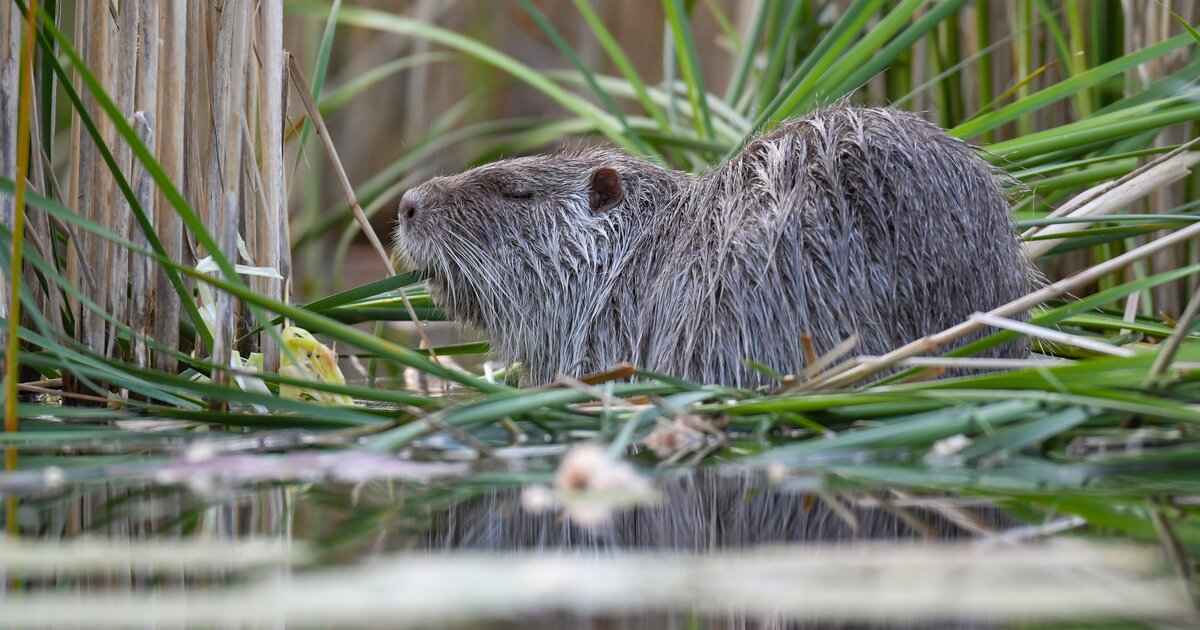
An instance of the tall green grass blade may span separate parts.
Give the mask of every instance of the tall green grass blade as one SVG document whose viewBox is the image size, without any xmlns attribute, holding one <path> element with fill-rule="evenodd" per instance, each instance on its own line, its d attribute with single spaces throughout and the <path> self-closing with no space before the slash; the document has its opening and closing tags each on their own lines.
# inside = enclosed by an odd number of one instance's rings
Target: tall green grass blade
<svg viewBox="0 0 1200 630">
<path fill-rule="evenodd" d="M 689 99 L 696 114 L 694 118 L 698 134 L 705 139 L 714 139 L 715 133 L 708 107 L 708 95 L 696 50 L 689 16 L 683 0 L 663 0 L 663 6 L 674 37 L 676 51 L 684 81 L 688 89 Z"/>
<path fill-rule="evenodd" d="M 316 61 L 311 86 L 313 100 L 319 102 L 326 78 L 332 51 L 338 16 L 341 6 L 341 0 L 332 0 L 328 15 L 318 48 Z M 312 128 L 312 122 L 306 118 L 303 123 L 300 132 L 299 146 L 303 147 L 307 145 L 307 141 Z M 296 162 L 297 166 L 302 157 L 302 152 L 297 153 Z"/>
<path fill-rule="evenodd" d="M 926 446 L 937 440 L 959 434 L 981 432 L 1026 418 L 1041 407 L 1040 402 L 1024 400 L 1011 400 L 994 403 L 973 409 L 949 408 L 896 419 L 884 426 L 843 433 L 830 437 L 774 448 L 766 457 L 771 459 L 788 458 L 815 453 L 842 450 L 914 446 L 919 447 Z"/>
<path fill-rule="evenodd" d="M 362 300 L 380 295 L 414 283 L 423 280 L 425 276 L 422 272 L 405 272 L 343 291 L 299 306 L 303 309 L 321 313 Z M 239 342 L 256 334 L 262 330 L 262 325 L 244 335 Z M 278 317 L 269 322 L 274 325 L 280 324 L 284 321 L 284 317 Z"/>
<path fill-rule="evenodd" d="M 769 16 L 768 22 L 774 29 L 768 41 L 770 52 L 766 66 L 755 89 L 756 94 L 750 94 L 753 98 L 746 103 L 747 108 L 751 102 L 757 103 L 759 114 L 770 105 L 773 99 L 779 97 L 779 87 L 784 71 L 788 56 L 793 49 L 792 45 L 796 38 L 804 39 L 818 28 L 816 19 L 810 20 L 797 35 L 792 36 L 805 13 L 807 2 L 798 1 L 790 3 L 761 3 L 773 6 L 773 11 Z M 823 4 L 817 15 L 824 11 Z M 749 113 L 748 109 L 742 108 L 743 112 Z M 782 13 L 786 7 L 787 13 Z M 735 105 L 741 102 L 735 100 Z"/>
<path fill-rule="evenodd" d="M 575 6 L 610 59 L 633 88 L 636 95 L 643 108 L 655 121 L 663 131 L 669 130 L 670 126 L 664 110 L 649 98 L 646 85 L 623 50 L 591 6 L 587 0 L 572 0 Z"/>
<path fill-rule="evenodd" d="M 767 2 L 759 2 L 754 13 L 749 32 L 738 53 L 735 69 L 723 100 L 728 104 L 733 105 L 739 102 L 745 89 L 758 48 L 763 36 L 764 30 L 771 4 Z"/>
<path fill-rule="evenodd" d="M 927 33 L 913 29 L 923 25 L 919 22 L 913 24 L 893 40 L 893 36 L 911 20 L 928 0 L 902 0 L 899 4 L 887 11 L 886 15 L 816 81 L 808 91 L 793 96 L 794 102 L 784 104 L 785 116 L 790 116 L 804 110 L 813 103 L 831 103 L 858 87 L 871 77 L 893 63 L 897 54 L 911 47 L 911 43 Z M 940 22 L 939 16 L 947 15 L 957 10 L 966 0 L 952 0 L 937 5 L 921 19 L 932 26 Z M 863 78 L 853 82 L 858 76 Z"/>
<path fill-rule="evenodd" d="M 381 11 L 354 7 L 345 7 L 338 14 L 339 23 L 425 39 L 449 47 L 505 72 L 528 84 L 570 111 L 593 122 L 598 130 L 619 146 L 631 152 L 637 152 L 636 144 L 623 133 L 623 128 L 612 116 L 598 109 L 586 101 L 564 90 L 533 69 L 514 58 L 476 40 L 436 26 Z M 328 14 L 326 5 L 308 2 L 288 2 L 287 7 L 298 15 L 317 16 Z"/>
<path fill-rule="evenodd" d="M 1094 116 L 1090 119 L 988 146 L 987 151 L 1008 160 L 1020 160 L 1066 149 L 1080 149 L 1097 142 L 1114 140 L 1135 134 L 1193 120 L 1200 116 L 1200 105 L 1186 105 L 1168 108 L 1158 112 L 1139 116 L 1132 116 L 1128 113 L 1115 112 L 1110 119 L 1104 116 Z"/>
<path fill-rule="evenodd" d="M 329 115 L 373 87 L 380 84 L 397 73 L 420 66 L 452 61 L 456 58 L 453 54 L 441 52 L 432 52 L 412 55 L 391 61 L 371 68 L 324 96 L 318 103 L 318 108 L 322 115 Z M 317 89 L 314 82 L 314 90 Z"/>
<path fill-rule="evenodd" d="M 1190 35 L 1180 35 L 1129 54 L 1071 77 L 992 112 L 969 120 L 950 130 L 951 135 L 966 139 L 1028 114 L 1049 104 L 1096 85 L 1110 77 L 1115 76 L 1141 64 L 1183 47 L 1191 42 Z"/>
<path fill-rule="evenodd" d="M 490 397 L 466 403 L 451 409 L 434 424 L 419 420 L 381 433 L 366 441 L 366 447 L 373 450 L 390 451 L 403 447 L 439 425 L 458 427 L 483 422 L 490 422 L 534 411 L 543 408 L 560 407 L 593 399 L 589 393 L 569 388 L 549 388 L 521 394 L 520 396 Z M 672 393 L 676 387 L 659 383 L 631 383 L 614 385 L 612 394 L 618 397 Z"/>
<path fill-rule="evenodd" d="M 845 13 L 794 73 L 789 81 L 756 118 L 754 127 L 758 129 L 769 123 L 774 123 L 799 112 L 800 108 L 811 95 L 814 87 L 827 71 L 836 64 L 870 19 L 881 7 L 884 0 L 855 0 Z"/>
<path fill-rule="evenodd" d="M 578 71 L 587 84 L 601 101 L 610 114 L 624 127 L 626 135 L 638 146 L 640 153 L 647 155 L 656 155 L 655 151 L 646 144 L 635 130 L 631 128 L 624 115 L 613 99 L 597 82 L 594 75 L 583 63 L 568 44 L 541 11 L 528 0 L 518 0 L 521 6 L 534 20 L 555 46 Z M 659 154 L 658 159 L 663 159 Z"/>
</svg>

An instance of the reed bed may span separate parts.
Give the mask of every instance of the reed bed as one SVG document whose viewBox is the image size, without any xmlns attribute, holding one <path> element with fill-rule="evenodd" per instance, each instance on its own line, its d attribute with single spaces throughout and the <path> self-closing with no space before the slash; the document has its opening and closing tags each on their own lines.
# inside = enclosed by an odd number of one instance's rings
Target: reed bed
<svg viewBox="0 0 1200 630">
<path fill-rule="evenodd" d="M 0 316 L 9 324 L 5 447 L 10 476 L 73 463 L 61 454 L 66 434 L 117 453 L 177 453 L 187 446 L 244 439 L 334 450 L 497 462 L 504 474 L 450 476 L 463 492 L 550 480 L 553 471 L 506 468 L 505 451 L 530 442 L 565 447 L 586 438 L 644 470 L 720 462 L 761 469 L 781 484 L 818 474 L 831 497 L 865 485 L 896 493 L 959 493 L 987 497 L 1032 524 L 1074 517 L 1094 536 L 1151 540 L 1167 549 L 1178 573 L 1192 584 L 1200 537 L 1195 461 L 1200 449 L 1200 224 L 1194 140 L 1200 100 L 1196 4 L 951 0 L 799 0 L 792 2 L 511 2 L 481 28 L 471 3 L 419 1 L 381 10 L 370 3 L 141 1 L 9 4 L 0 9 L 0 260 L 5 271 Z M 677 168 L 703 173 L 778 121 L 842 99 L 916 109 L 972 144 L 1010 178 L 1015 215 L 1048 282 L 1032 295 L 879 357 L 857 357 L 851 342 L 798 374 L 774 374 L 777 385 L 751 392 L 624 368 L 524 391 L 480 364 L 487 342 L 429 343 L 441 318 L 417 274 L 394 269 L 375 230 L 386 229 L 398 194 L 432 173 L 567 143 L 605 141 Z M 1028 335 L 1038 353 L 993 374 L 934 380 L 943 370 L 974 366 L 972 354 L 1017 335 Z M 348 287 L 338 284 L 360 238 L 382 255 L 376 280 Z M 150 437 L 130 424 L 147 416 L 172 421 L 170 439 Z M 943 357 L 941 345 L 981 328 L 991 336 Z M 335 344 L 349 380 L 320 363 Z M 392 110 L 379 107 L 389 88 L 403 93 Z M 19 531 L 10 494 L 9 530 Z M 1025 324 L 1008 318 L 1033 307 Z M 537 105 L 512 116 L 514 102 Z M 392 386 L 406 376 L 418 387 Z"/>
</svg>

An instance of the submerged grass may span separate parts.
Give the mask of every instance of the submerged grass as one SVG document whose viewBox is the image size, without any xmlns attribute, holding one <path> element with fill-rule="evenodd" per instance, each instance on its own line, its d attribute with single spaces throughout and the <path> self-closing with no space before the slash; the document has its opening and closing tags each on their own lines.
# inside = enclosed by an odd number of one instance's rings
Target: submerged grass
<svg viewBox="0 0 1200 630">
<path fill-rule="evenodd" d="M 283 441 L 282 451 L 310 445 L 502 460 L 495 450 L 526 443 L 559 445 L 598 439 L 646 468 L 657 462 L 638 445 L 655 431 L 696 432 L 689 418 L 728 428 L 687 442 L 664 460 L 731 464 L 767 470 L 779 481 L 822 474 L 831 488 L 851 484 L 986 496 L 1034 523 L 1065 515 L 1084 519 L 1092 533 L 1161 541 L 1187 568 L 1200 551 L 1198 486 L 1200 438 L 1199 214 L 1190 140 L 1200 113 L 1200 59 L 1191 27 L 1131 47 L 1111 37 L 1109 22 L 1134 29 L 1153 8 L 1074 3 L 1057 12 L 1042 2 L 1007 3 L 926 0 L 759 3 L 724 53 L 701 38 L 695 23 L 702 10 L 727 23 L 719 4 L 666 0 L 652 13 L 672 42 L 663 52 L 664 83 L 651 82 L 592 3 L 579 0 L 571 7 L 617 73 L 607 76 L 571 47 L 552 12 L 527 1 L 515 5 L 563 56 L 567 69 L 544 73 L 481 39 L 418 19 L 343 3 L 290 2 L 289 13 L 322 24 L 311 89 L 298 134 L 265 123 L 253 97 L 231 119 L 246 132 L 241 184 L 228 198 L 252 210 L 276 202 L 274 217 L 286 217 L 286 199 L 268 203 L 257 154 L 294 140 L 298 169 L 310 124 L 333 146 L 323 121 L 396 72 L 452 58 L 443 53 L 419 53 L 365 70 L 342 88 L 322 94 L 339 32 L 349 27 L 438 44 L 525 85 L 562 109 L 559 117 L 472 122 L 465 115 L 488 97 L 479 91 L 444 113 L 428 134 L 354 191 L 340 163 L 334 164 L 348 201 L 323 216 L 304 215 L 293 244 L 297 252 L 322 245 L 321 234 L 358 218 L 343 242 L 409 184 L 421 163 L 434 153 L 473 142 L 481 149 L 464 164 L 574 136 L 595 135 L 657 161 L 700 173 L 785 117 L 841 100 L 937 107 L 952 135 L 981 144 L 981 153 L 1014 178 L 1014 204 L 1032 251 L 1054 281 L 1039 295 L 1027 329 L 998 329 L 931 368 L 911 360 L 964 333 L 998 323 L 992 316 L 881 358 L 831 357 L 819 373 L 779 376 L 778 386 L 750 392 L 639 372 L 640 383 L 611 383 L 627 371 L 531 391 L 516 389 L 499 376 L 447 366 L 446 356 L 487 353 L 486 343 L 409 349 L 353 324 L 442 319 L 416 273 L 404 273 L 294 305 L 287 287 L 296 284 L 283 261 L 257 266 L 250 238 L 203 201 L 228 168 L 201 174 L 201 146 L 230 129 L 189 128 L 189 169 L 180 181 L 165 166 L 164 144 L 140 133 L 96 69 L 120 60 L 91 58 L 92 44 L 65 35 L 62 17 L 27 6 L 41 56 L 22 63 L 18 133 L 18 169 L 0 174 L 0 196 L 15 197 L 15 221 L 0 224 L 0 246 L 10 300 L 5 449 L 18 473 L 43 468 L 70 439 L 108 444 L 115 451 L 61 466 L 121 461 L 154 441 L 133 429 L 94 424 L 103 417 L 122 422 L 147 414 L 184 421 L 171 433 L 187 446 L 196 435 L 268 440 L 301 430 L 307 441 Z M 112 287 L 90 287 L 72 250 L 80 236 L 153 266 L 182 310 L 179 344 L 152 336 L 104 299 Z M 304 328 L 397 375 L 420 374 L 460 385 L 460 395 L 448 397 L 271 368 L 279 363 L 315 367 L 321 358 L 279 336 L 284 324 Z M 137 221 L 129 231 L 103 216 L 88 214 L 58 185 L 49 149 L 60 136 L 89 149 Z M 938 380 L 927 379 L 1019 334 L 1033 335 L 1042 354 L 1005 372 Z M 17 381 L 73 399 L 106 400 L 106 412 L 15 403 Z M 164 246 L 162 213 L 177 217 L 196 252 Z M 283 275 L 279 293 L 255 291 L 245 276 Z M 63 95 L 73 123 L 57 129 L 47 101 Z M 133 168 L 143 169 L 156 192 L 152 205 L 131 184 Z M 136 363 L 138 343 L 179 367 Z M 108 348 L 87 343 L 85 321 L 108 330 Z M 521 485 L 531 477 L 516 472 L 491 478 L 492 486 Z M 706 66 L 727 53 L 730 76 L 720 77 Z M 258 76 L 266 42 L 257 40 L 250 76 Z M 215 319 L 213 294 L 237 306 Z M 357 405 L 328 405 L 324 394 L 352 396 Z M 1154 179 L 1148 171 L 1163 163 L 1179 175 Z M 216 357 L 213 342 L 222 339 L 236 354 Z M 245 20 L 279 20 L 283 17 L 245 10 Z M 105 142 L 109 126 L 130 160 Z M 262 366 L 245 361 L 261 349 L 272 355 Z M 257 231 L 283 239 L 287 225 Z M 48 412 L 71 432 L 49 430 Z M 280 394 L 294 388 L 310 392 L 297 400 Z M 189 104 L 189 122 L 209 115 Z M 39 230 L 22 234 L 24 215 Z M 209 256 L 215 272 L 196 267 Z"/>
</svg>

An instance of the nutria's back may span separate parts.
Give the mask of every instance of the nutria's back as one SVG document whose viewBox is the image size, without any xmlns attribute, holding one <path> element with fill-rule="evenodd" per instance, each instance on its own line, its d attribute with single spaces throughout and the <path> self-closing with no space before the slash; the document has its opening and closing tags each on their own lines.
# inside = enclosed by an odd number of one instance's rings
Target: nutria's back
<svg viewBox="0 0 1200 630">
<path fill-rule="evenodd" d="M 487 332 L 500 359 L 522 362 L 524 384 L 548 383 L 556 374 L 598 371 L 622 361 L 694 380 L 744 386 L 759 385 L 764 377 L 744 364 L 750 358 L 785 374 L 805 367 L 801 335 L 811 335 L 818 355 L 855 333 L 860 339 L 858 354 L 878 354 L 1019 297 L 1028 290 L 1032 272 L 992 169 L 971 149 L 915 115 L 894 110 L 835 107 L 792 120 L 748 144 L 739 155 L 702 178 L 660 168 L 609 148 L 498 162 L 424 184 L 405 195 L 396 245 L 412 265 L 430 270 L 433 296 L 450 314 Z M 989 356 L 1023 356 L 1024 344 L 1018 341 L 992 349 Z"/>
</svg>

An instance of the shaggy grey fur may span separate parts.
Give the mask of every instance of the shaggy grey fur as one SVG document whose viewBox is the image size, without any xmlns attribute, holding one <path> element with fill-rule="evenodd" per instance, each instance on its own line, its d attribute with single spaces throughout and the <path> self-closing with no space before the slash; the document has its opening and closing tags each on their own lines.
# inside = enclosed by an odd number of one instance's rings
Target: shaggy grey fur
<svg viewBox="0 0 1200 630">
<path fill-rule="evenodd" d="M 1034 276 L 992 169 L 966 145 L 910 112 L 837 106 L 794 119 L 748 144 L 739 155 L 702 177 L 671 171 L 612 149 L 587 149 L 500 161 L 453 176 L 435 178 L 408 192 L 402 202 L 396 249 L 411 266 L 430 271 L 433 299 L 451 316 L 488 333 L 497 359 L 522 362 L 522 385 L 547 384 L 559 373 L 578 374 L 604 370 L 620 362 L 699 381 L 754 387 L 764 378 L 744 364 L 750 358 L 786 374 L 805 367 L 800 334 L 811 334 L 818 355 L 857 332 L 860 354 L 877 354 L 958 323 L 977 310 L 987 310 L 1025 294 Z M 616 169 L 623 198 L 613 208 L 594 211 L 589 202 L 593 175 L 602 169 Z M 992 349 L 988 356 L 1024 357 L 1023 340 Z"/>
</svg>

